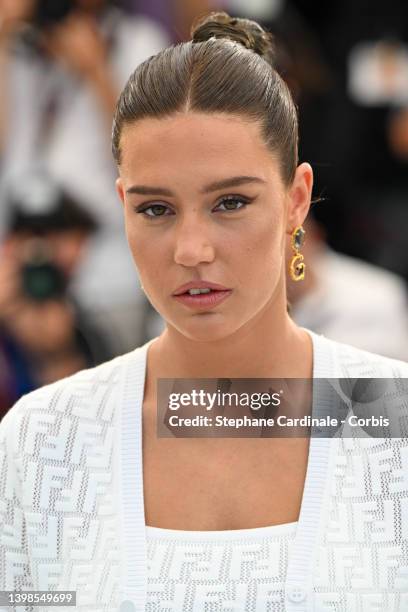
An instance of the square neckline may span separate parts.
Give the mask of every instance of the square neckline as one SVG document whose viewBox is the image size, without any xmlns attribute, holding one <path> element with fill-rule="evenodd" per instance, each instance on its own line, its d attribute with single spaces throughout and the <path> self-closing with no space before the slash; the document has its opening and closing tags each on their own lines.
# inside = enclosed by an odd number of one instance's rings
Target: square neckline
<svg viewBox="0 0 408 612">
<path fill-rule="evenodd" d="M 121 589 L 124 596 L 133 601 L 143 609 L 146 599 L 147 569 L 147 538 L 144 507 L 142 433 L 142 410 L 146 373 L 147 349 L 153 339 L 124 356 L 118 410 L 117 442 L 119 450 L 117 467 L 118 473 L 117 487 L 118 503 L 121 507 L 120 518 L 120 534 L 122 554 L 121 567 Z M 295 531 L 287 570 L 286 587 L 290 589 L 309 582 L 318 543 L 318 536 L 326 510 L 326 493 L 336 449 L 336 439 L 312 437 L 310 439 L 307 467 L 299 517 Z M 313 378 L 331 378 L 336 370 L 338 358 L 335 343 L 309 330 L 305 329 L 313 341 Z M 329 406 L 335 397 L 329 392 L 318 398 L 323 406 Z M 315 385 L 319 392 L 321 385 Z M 313 400 L 315 395 L 313 386 Z"/>
<path fill-rule="evenodd" d="M 153 539 L 160 538 L 171 539 L 196 540 L 200 539 L 217 540 L 221 539 L 228 540 L 239 538 L 255 538 L 276 535 L 283 535 L 296 533 L 299 520 L 290 522 L 251 528 L 246 528 L 222 530 L 184 530 L 158 527 L 145 524 L 146 535 Z M 311 337 L 312 347 L 312 408 L 311 415 L 315 416 L 316 411 L 315 408 L 316 385 L 314 383 L 317 369 L 316 358 L 315 334 L 306 328 L 302 328 Z M 306 468 L 306 472 L 299 512 L 299 519 L 301 514 L 304 501 L 304 496 L 308 483 L 309 466 L 311 458 L 312 440 L 312 436 L 310 438 Z M 144 377 L 143 394 L 146 380 L 146 376 L 147 354 L 149 346 L 153 343 L 156 338 L 153 338 L 144 345 L 144 365 L 145 369 Z M 142 474 L 143 472 L 143 461 L 142 463 Z"/>
</svg>

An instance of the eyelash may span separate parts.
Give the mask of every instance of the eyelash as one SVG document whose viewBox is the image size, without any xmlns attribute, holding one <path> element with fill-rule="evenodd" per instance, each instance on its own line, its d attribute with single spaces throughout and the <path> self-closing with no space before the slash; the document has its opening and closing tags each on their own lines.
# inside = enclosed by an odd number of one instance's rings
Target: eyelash
<svg viewBox="0 0 408 612">
<path fill-rule="evenodd" d="M 216 208 L 222 204 L 226 202 L 240 202 L 244 205 L 238 208 L 232 209 L 221 210 L 221 212 L 234 212 L 242 209 L 246 206 L 252 202 L 252 199 L 237 195 L 233 195 L 231 196 L 227 196 L 222 198 L 216 206 Z M 164 213 L 157 215 L 151 214 L 147 214 L 146 210 L 147 211 L 156 207 L 160 207 L 161 209 L 165 209 L 170 210 L 170 208 L 163 204 L 152 204 L 141 209 L 135 209 L 137 213 L 144 213 L 144 216 L 150 219 L 158 218 L 171 215 Z"/>
</svg>

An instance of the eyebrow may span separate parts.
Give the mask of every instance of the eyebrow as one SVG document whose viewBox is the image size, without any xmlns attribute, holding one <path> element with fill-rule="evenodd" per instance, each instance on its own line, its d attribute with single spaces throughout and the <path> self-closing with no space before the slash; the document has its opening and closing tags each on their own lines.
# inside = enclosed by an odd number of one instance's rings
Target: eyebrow
<svg viewBox="0 0 408 612">
<path fill-rule="evenodd" d="M 236 187 L 245 184 L 252 183 L 265 184 L 267 181 L 255 176 L 237 176 L 210 183 L 201 190 L 201 193 L 205 194 L 232 187 Z M 175 194 L 170 190 L 166 188 L 157 186 L 135 185 L 126 190 L 126 194 L 134 194 L 156 196 L 164 196 L 173 197 Z"/>
</svg>

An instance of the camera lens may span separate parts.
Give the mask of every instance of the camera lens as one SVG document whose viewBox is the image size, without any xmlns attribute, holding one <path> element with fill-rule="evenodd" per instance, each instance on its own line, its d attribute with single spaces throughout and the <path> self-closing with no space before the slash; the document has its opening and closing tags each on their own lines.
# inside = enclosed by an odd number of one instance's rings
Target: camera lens
<svg viewBox="0 0 408 612">
<path fill-rule="evenodd" d="M 22 268 L 22 284 L 24 293 L 30 298 L 37 301 L 44 301 L 55 298 L 61 297 L 64 293 L 66 289 L 66 281 L 62 272 L 58 267 L 51 263 L 34 263 L 26 263 Z"/>
</svg>

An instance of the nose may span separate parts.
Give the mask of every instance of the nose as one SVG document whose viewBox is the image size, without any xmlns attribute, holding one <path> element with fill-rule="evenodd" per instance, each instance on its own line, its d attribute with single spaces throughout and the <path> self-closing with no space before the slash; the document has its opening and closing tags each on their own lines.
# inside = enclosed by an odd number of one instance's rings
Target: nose
<svg viewBox="0 0 408 612">
<path fill-rule="evenodd" d="M 174 259 L 176 263 L 184 266 L 193 267 L 201 263 L 209 263 L 213 261 L 215 256 L 215 251 L 214 246 L 210 238 L 208 230 L 203 222 L 198 220 L 191 222 L 184 222 L 178 229 L 175 246 Z"/>
</svg>

